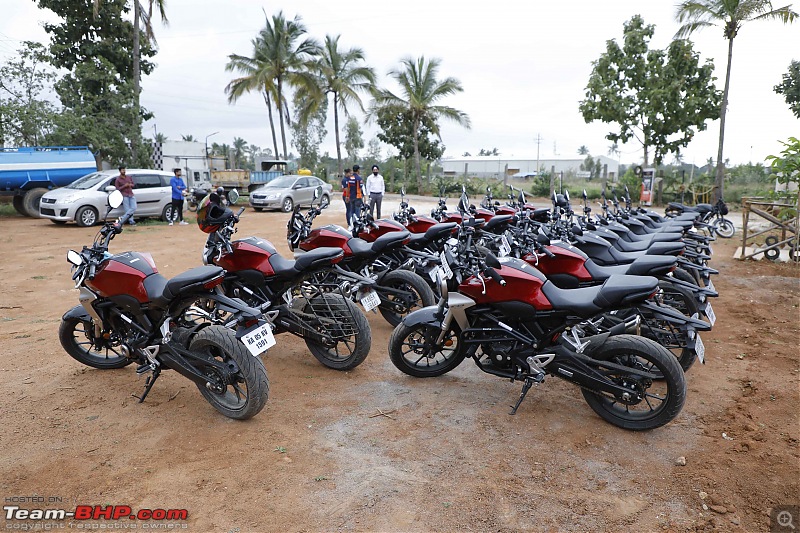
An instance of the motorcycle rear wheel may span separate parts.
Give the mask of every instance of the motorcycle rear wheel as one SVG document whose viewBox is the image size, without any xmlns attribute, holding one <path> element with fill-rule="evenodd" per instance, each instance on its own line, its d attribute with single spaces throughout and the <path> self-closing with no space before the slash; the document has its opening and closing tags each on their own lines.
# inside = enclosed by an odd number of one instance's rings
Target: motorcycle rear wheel
<svg viewBox="0 0 800 533">
<path fill-rule="evenodd" d="M 85 365 L 99 369 L 115 369 L 122 368 L 134 362 L 112 346 L 97 350 L 93 337 L 94 320 L 85 321 L 75 317 L 62 320 L 59 329 L 59 339 L 66 352 L 76 360 Z"/>
<path fill-rule="evenodd" d="M 317 309 L 318 330 L 324 334 L 332 334 L 337 337 L 335 346 L 329 347 L 305 337 L 306 345 L 317 360 L 325 366 L 337 370 L 350 370 L 358 366 L 366 359 L 371 347 L 371 332 L 368 320 L 357 306 L 349 300 L 337 294 L 320 294 L 311 299 L 317 301 L 306 305 L 304 312 L 311 314 Z"/>
<path fill-rule="evenodd" d="M 603 373 L 611 380 L 619 384 L 624 384 L 635 390 L 645 394 L 645 399 L 634 404 L 624 404 L 610 394 L 581 389 L 586 402 L 601 418 L 618 427 L 631 430 L 639 431 L 657 428 L 673 420 L 680 412 L 684 404 L 686 395 L 686 383 L 683 371 L 674 356 L 663 347 L 648 339 L 631 335 L 619 335 L 609 338 L 600 348 L 589 355 L 593 358 L 661 375 L 663 379 L 655 381 L 614 369 L 604 369 Z"/>
<path fill-rule="evenodd" d="M 408 296 L 384 293 L 380 296 L 388 298 L 390 302 L 382 302 L 378 309 L 387 322 L 393 326 L 397 326 L 406 315 L 419 308 L 430 306 L 436 304 L 436 297 L 427 283 L 417 274 L 404 270 L 396 270 L 388 273 L 379 280 L 379 285 L 375 288 L 380 292 L 381 286 L 407 292 Z"/>
<path fill-rule="evenodd" d="M 456 368 L 463 360 L 465 356 L 463 348 L 459 341 L 459 332 L 456 327 L 451 326 L 444 338 L 443 346 L 435 346 L 425 335 L 435 338 L 439 336 L 441 332 L 440 328 L 423 324 L 418 324 L 410 327 L 401 323 L 395 329 L 390 337 L 389 344 L 389 353 L 390 359 L 395 366 L 404 373 L 416 377 L 434 377 L 442 375 Z"/>
<path fill-rule="evenodd" d="M 269 393 L 269 382 L 266 370 L 260 358 L 252 356 L 242 343 L 237 339 L 234 331 L 219 325 L 211 325 L 201 330 L 191 341 L 189 348 L 192 351 L 228 364 L 233 363 L 239 369 L 233 384 L 229 384 L 222 390 L 213 390 L 206 386 L 198 383 L 197 387 L 205 399 L 218 411 L 226 417 L 239 420 L 249 419 L 262 410 L 267 401 Z M 209 381 L 216 376 L 209 374 Z"/>
</svg>

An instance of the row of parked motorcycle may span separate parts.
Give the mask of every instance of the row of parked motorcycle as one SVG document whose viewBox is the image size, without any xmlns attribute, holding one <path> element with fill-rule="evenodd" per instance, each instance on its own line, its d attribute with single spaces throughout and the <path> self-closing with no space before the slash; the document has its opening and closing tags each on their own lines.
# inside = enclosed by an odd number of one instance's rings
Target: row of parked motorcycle
<svg viewBox="0 0 800 533">
<path fill-rule="evenodd" d="M 198 226 L 208 234 L 201 265 L 168 280 L 159 273 L 150 254 L 137 252 L 109 253 L 109 243 L 123 231 L 119 222 L 106 221 L 89 247 L 67 253 L 81 304 L 64 314 L 59 333 L 63 348 L 78 362 L 105 370 L 136 364 L 136 373 L 148 375 L 139 401 L 143 401 L 164 369 L 172 369 L 193 381 L 209 403 L 226 417 L 248 419 L 264 408 L 269 392 L 267 373 L 260 356 L 276 344 L 275 334 L 288 333 L 302 338 L 312 355 L 327 368 L 349 371 L 362 363 L 371 351 L 371 330 L 365 313 L 378 313 L 394 327 L 387 355 L 399 370 L 414 377 L 436 377 L 451 371 L 469 357 L 484 372 L 523 384 L 511 414 L 515 413 L 531 388 L 551 375 L 578 385 L 588 405 L 603 419 L 623 429 L 646 430 L 666 424 L 678 415 L 686 399 L 686 372 L 706 351 L 699 332 L 709 331 L 716 319 L 710 300 L 718 295 L 710 278 L 718 272 L 708 266 L 717 229 L 703 208 L 672 205 L 670 217 L 633 207 L 626 188 L 624 200 L 602 198 L 600 213 L 593 214 L 584 191 L 582 206 L 574 210 L 568 193 L 552 195 L 552 208 L 537 208 L 526 201 L 524 192 L 512 188 L 507 203 L 495 202 L 490 190 L 477 208 L 463 190 L 455 211 L 450 211 L 442 194 L 430 217 L 417 214 L 402 194 L 399 208 L 390 219 L 373 220 L 367 208 L 357 213 L 351 229 L 332 224 L 313 227 L 324 206 L 295 207 L 287 224 L 287 241 L 296 258 L 286 259 L 269 240 L 254 236 L 233 240 L 243 208 L 236 213 L 213 192 L 198 205 Z M 109 210 L 122 202 L 120 194 L 109 194 Z M 235 205 L 238 194 L 229 194 L 227 200 Z"/>
</svg>

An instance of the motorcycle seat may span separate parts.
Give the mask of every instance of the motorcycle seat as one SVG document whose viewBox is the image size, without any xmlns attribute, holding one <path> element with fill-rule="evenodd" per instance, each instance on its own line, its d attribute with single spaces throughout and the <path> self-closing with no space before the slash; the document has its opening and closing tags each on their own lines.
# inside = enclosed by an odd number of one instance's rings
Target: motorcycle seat
<svg viewBox="0 0 800 533">
<path fill-rule="evenodd" d="M 496 229 L 507 226 L 511 222 L 515 215 L 495 215 L 483 226 L 482 230 L 491 232 Z"/>
<path fill-rule="evenodd" d="M 649 276 L 657 276 L 666 275 L 677 263 L 677 259 L 671 256 L 644 256 L 629 264 L 605 266 L 598 265 L 589 258 L 585 263 L 585 267 L 594 280 L 598 281 L 605 280 L 614 275 Z"/>
<path fill-rule="evenodd" d="M 685 250 L 685 243 L 678 241 L 680 242 L 653 242 L 647 249 L 647 255 L 653 256 L 678 255 Z"/>
<path fill-rule="evenodd" d="M 286 279 L 290 279 L 307 270 L 328 266 L 334 263 L 335 260 L 342 257 L 344 253 L 343 249 L 332 247 L 322 247 L 304 253 L 298 256 L 295 260 L 287 259 L 278 254 L 274 254 L 269 257 L 269 262 L 276 276 Z"/>
<path fill-rule="evenodd" d="M 164 308 L 181 292 L 187 288 L 194 285 L 199 285 L 219 276 L 225 272 L 223 268 L 215 266 L 201 266 L 193 268 L 170 279 L 167 279 L 159 274 L 154 274 L 147 277 L 143 282 L 146 291 L 153 305 L 160 308 Z"/>
<path fill-rule="evenodd" d="M 377 238 L 371 245 L 372 250 L 375 254 L 379 254 L 385 251 L 399 247 L 409 242 L 410 236 L 409 232 L 404 230 L 395 232 L 387 233 Z"/>
<path fill-rule="evenodd" d="M 652 277 L 644 276 L 612 275 L 601 286 L 572 289 L 561 289 L 551 282 L 546 282 L 542 287 L 542 291 L 550 302 L 554 310 L 561 311 L 567 311 L 583 317 L 592 316 L 603 310 L 618 308 L 645 299 L 658 288 L 658 280 Z"/>
<path fill-rule="evenodd" d="M 432 241 L 444 236 L 451 234 L 453 230 L 457 227 L 457 224 L 452 222 L 448 223 L 439 223 L 434 225 L 427 230 L 424 235 L 427 240 Z"/>
<path fill-rule="evenodd" d="M 373 243 L 371 243 L 359 238 L 352 238 L 347 241 L 348 246 L 352 252 L 353 256 L 361 258 L 368 258 L 376 255 L 373 249 Z M 383 237 L 381 235 L 375 242 Z M 391 235 L 390 233 L 385 235 Z"/>
</svg>

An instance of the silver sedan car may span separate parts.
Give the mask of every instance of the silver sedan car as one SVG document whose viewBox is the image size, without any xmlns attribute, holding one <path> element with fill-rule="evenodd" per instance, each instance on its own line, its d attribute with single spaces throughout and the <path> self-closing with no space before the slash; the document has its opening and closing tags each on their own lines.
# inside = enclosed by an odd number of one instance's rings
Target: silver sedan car
<svg viewBox="0 0 800 533">
<path fill-rule="evenodd" d="M 113 189 L 114 181 L 119 174 L 115 169 L 87 174 L 67 186 L 52 190 L 43 195 L 40 204 L 40 217 L 49 219 L 55 223 L 62 224 L 73 220 L 80 226 L 91 226 L 99 222 L 106 215 L 108 191 Z M 136 218 L 147 217 L 157 217 L 167 221 L 172 219 L 171 189 L 170 180 L 173 174 L 169 172 L 143 169 L 127 169 L 127 173 L 134 181 L 134 195 L 137 201 Z M 124 210 L 120 207 L 111 211 L 108 216 L 114 218 L 121 216 Z"/>
<path fill-rule="evenodd" d="M 332 186 L 313 176 L 287 175 L 275 179 L 250 193 L 250 204 L 257 212 L 266 209 L 280 209 L 285 212 L 291 212 L 295 205 L 310 205 L 314 197 L 314 192 L 317 187 L 322 187 L 322 193 L 319 203 L 324 207 L 330 203 L 332 191 Z"/>
</svg>

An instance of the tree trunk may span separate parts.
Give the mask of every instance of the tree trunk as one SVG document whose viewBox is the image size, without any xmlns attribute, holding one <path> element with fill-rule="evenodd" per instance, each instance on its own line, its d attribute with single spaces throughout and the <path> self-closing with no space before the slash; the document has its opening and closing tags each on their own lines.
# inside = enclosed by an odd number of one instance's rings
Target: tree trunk
<svg viewBox="0 0 800 533">
<path fill-rule="evenodd" d="M 714 195 L 714 202 L 724 197 L 724 169 L 723 150 L 725 123 L 728 99 L 730 79 L 732 56 L 733 38 L 729 38 L 728 58 L 725 84 L 723 94 L 723 98 L 720 117 L 720 129 L 715 183 L 716 189 Z"/>
<path fill-rule="evenodd" d="M 340 133 L 339 129 L 338 112 L 338 94 L 335 92 L 333 92 L 333 100 L 335 128 L 336 146 L 337 150 L 338 172 L 338 176 L 343 176 L 343 168 L 341 154 Z"/>
<path fill-rule="evenodd" d="M 415 168 L 416 172 L 418 188 L 418 194 L 423 194 L 422 180 L 420 159 L 419 144 L 418 140 L 419 134 L 419 119 L 415 117 L 414 124 L 414 142 Z"/>
<path fill-rule="evenodd" d="M 276 106 L 279 114 L 281 135 L 282 139 L 283 155 L 283 159 L 287 159 L 288 155 L 284 123 L 283 110 L 282 80 L 279 77 L 277 86 L 278 90 Z"/>
<path fill-rule="evenodd" d="M 276 159 L 280 159 L 277 142 L 273 115 L 272 110 L 271 103 L 267 89 L 265 87 L 264 94 L 263 92 L 265 102 L 267 106 L 272 137 L 274 150 L 274 156 Z"/>
<path fill-rule="evenodd" d="M 134 138 L 130 139 L 132 160 L 134 165 L 138 166 L 137 157 L 138 140 L 141 136 L 140 111 L 140 14 L 140 7 L 139 0 L 134 0 L 133 48 L 134 102 Z"/>
</svg>

